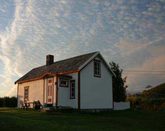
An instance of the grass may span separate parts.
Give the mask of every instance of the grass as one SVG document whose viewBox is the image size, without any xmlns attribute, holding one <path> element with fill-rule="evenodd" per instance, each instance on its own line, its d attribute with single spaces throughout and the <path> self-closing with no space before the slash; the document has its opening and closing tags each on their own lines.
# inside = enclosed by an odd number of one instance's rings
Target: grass
<svg viewBox="0 0 165 131">
<path fill-rule="evenodd" d="M 157 112 L 135 111 L 130 110 L 122 111 L 113 111 L 111 112 L 93 113 L 63 112 L 51 112 L 47 113 L 45 112 L 27 111 L 14 109 L 4 108 L 0 108 L 0 131 L 7 131 L 12 130 L 12 131 L 16 130 L 31 131 L 35 130 L 36 131 L 50 131 L 54 130 L 56 131 L 61 130 L 88 131 L 98 131 L 102 130 L 107 131 L 120 131 L 118 130 L 127 131 L 160 131 L 165 129 L 165 112 Z"/>
</svg>

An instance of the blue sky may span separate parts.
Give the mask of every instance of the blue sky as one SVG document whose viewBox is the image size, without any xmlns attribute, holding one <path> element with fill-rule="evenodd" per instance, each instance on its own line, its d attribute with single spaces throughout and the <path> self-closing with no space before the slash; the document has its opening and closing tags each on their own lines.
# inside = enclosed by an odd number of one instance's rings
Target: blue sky
<svg viewBox="0 0 165 131">
<path fill-rule="evenodd" d="M 147 85 L 156 85 L 165 82 L 165 56 L 165 0 L 86 0 L 42 0 L 38 1 L 30 0 L 1 0 L 0 3 L 0 91 L 0 96 L 9 95 L 14 95 L 17 91 L 13 82 L 30 70 L 35 67 L 45 64 L 45 57 L 47 54 L 51 54 L 55 55 L 55 60 L 58 60 L 94 51 L 100 51 L 105 58 L 107 62 L 113 61 L 119 63 L 120 67 L 124 69 L 124 75 L 128 76 L 127 82 L 128 86 L 128 92 L 135 92 L 144 90 Z M 130 70 L 135 71 L 139 70 L 142 71 L 163 71 L 161 72 L 130 72 Z"/>
</svg>

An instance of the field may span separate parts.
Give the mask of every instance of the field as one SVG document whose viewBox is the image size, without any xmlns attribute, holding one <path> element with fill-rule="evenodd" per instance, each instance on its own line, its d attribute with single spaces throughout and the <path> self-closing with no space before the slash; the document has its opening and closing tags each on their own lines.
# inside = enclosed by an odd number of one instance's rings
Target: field
<svg viewBox="0 0 165 131">
<path fill-rule="evenodd" d="M 97 131 L 101 130 L 108 131 L 142 131 L 158 131 L 165 130 L 165 112 L 157 112 L 135 111 L 130 110 L 122 111 L 116 111 L 97 113 L 89 113 L 67 112 L 51 112 L 51 113 L 32 111 L 27 111 L 14 109 L 0 108 L 0 131 L 6 131 L 10 130 L 15 131 L 13 130 L 31 131 L 35 130 L 36 131 L 48 131 L 55 130 L 53 131 L 61 130 L 86 131 L 90 130 L 91 131 Z"/>
</svg>

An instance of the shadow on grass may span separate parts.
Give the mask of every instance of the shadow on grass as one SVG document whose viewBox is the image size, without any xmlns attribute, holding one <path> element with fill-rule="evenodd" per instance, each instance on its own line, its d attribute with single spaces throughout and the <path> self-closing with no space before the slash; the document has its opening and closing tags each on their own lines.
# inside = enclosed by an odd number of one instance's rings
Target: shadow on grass
<svg viewBox="0 0 165 131">
<path fill-rule="evenodd" d="M 50 112 L 41 112 L 32 110 L 28 110 L 26 111 L 21 109 L 17 109 L 1 108 L 0 111 L 0 131 L 7 130 L 45 130 L 49 130 L 47 131 L 56 130 L 93 130 L 103 130 L 107 131 L 112 130 L 126 130 L 130 131 L 135 130 L 150 130 L 148 131 L 157 130 L 164 130 L 165 128 L 165 112 L 156 112 L 138 111 L 128 110 L 122 111 L 100 112 L 95 113 L 83 112 L 68 112 L 64 111 Z"/>
</svg>

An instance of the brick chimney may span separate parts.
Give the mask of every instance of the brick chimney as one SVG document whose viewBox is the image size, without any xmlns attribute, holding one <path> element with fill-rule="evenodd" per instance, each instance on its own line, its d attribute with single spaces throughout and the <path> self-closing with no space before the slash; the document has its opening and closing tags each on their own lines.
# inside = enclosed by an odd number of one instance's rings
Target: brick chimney
<svg viewBox="0 0 165 131">
<path fill-rule="evenodd" d="M 46 64 L 47 66 L 53 64 L 54 62 L 54 56 L 49 54 L 49 55 L 46 56 Z"/>
</svg>

